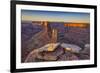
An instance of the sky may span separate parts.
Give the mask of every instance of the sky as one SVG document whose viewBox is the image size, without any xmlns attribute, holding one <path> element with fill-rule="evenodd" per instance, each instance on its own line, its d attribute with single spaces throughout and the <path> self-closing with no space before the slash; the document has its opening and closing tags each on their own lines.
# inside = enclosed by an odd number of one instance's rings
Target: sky
<svg viewBox="0 0 100 73">
<path fill-rule="evenodd" d="M 65 12 L 51 11 L 46 11 L 32 10 L 21 10 L 21 20 L 24 21 L 46 21 L 59 22 L 70 22 L 83 23 L 90 23 L 90 14 L 88 13 L 84 13 L 80 12 L 82 13 L 76 12 Z"/>
</svg>

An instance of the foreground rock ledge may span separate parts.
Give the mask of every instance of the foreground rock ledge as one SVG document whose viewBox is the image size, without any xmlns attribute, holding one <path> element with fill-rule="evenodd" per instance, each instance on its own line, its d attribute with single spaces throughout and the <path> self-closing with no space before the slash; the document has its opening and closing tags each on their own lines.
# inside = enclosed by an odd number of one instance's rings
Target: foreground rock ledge
<svg viewBox="0 0 100 73">
<path fill-rule="evenodd" d="M 54 45 L 54 47 L 52 51 L 48 51 L 48 46 L 49 48 L 50 44 L 48 44 L 38 49 L 34 50 L 31 52 L 30 52 L 25 61 L 26 62 L 38 62 L 53 61 L 62 61 L 77 60 L 82 60 L 89 59 L 90 58 L 90 54 L 89 49 L 90 49 L 89 45 L 85 45 L 85 49 L 83 51 L 82 48 L 79 47 L 79 46 L 71 44 L 69 44 L 61 43 L 63 44 L 57 43 L 52 45 Z"/>
</svg>

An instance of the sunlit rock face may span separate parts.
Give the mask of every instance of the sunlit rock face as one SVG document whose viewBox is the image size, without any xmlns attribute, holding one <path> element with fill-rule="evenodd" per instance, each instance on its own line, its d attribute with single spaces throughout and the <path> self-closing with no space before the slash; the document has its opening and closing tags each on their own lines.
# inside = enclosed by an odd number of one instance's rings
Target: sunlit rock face
<svg viewBox="0 0 100 73">
<path fill-rule="evenodd" d="M 59 43 L 55 44 L 52 43 L 52 45 L 51 44 L 46 44 L 46 45 L 44 45 L 43 47 L 36 49 L 31 52 L 30 53 L 27 57 L 26 59 L 25 62 L 27 62 L 30 61 L 31 58 L 34 58 L 34 61 L 36 58 L 39 58 L 39 59 L 46 60 L 48 59 L 48 60 L 53 60 L 54 59 L 55 60 L 60 53 L 60 51 L 62 53 L 61 49 L 58 50 L 58 49 L 56 49 L 58 47 Z M 53 50 L 51 51 L 51 50 L 48 50 L 49 47 L 53 45 L 53 48 L 52 48 Z M 32 61 L 33 59 L 31 60 Z M 55 58 L 55 59 L 54 58 Z"/>
<path fill-rule="evenodd" d="M 79 53 L 81 49 L 82 50 L 83 49 L 79 47 L 79 46 L 71 44 L 62 43 L 61 46 L 67 50 L 68 51 L 74 52 L 75 53 Z"/>
</svg>

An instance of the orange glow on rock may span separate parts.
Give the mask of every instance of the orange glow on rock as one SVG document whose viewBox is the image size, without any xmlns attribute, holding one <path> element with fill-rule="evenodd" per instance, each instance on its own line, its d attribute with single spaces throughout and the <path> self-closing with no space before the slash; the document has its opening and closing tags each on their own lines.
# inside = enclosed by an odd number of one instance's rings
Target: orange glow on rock
<svg viewBox="0 0 100 73">
<path fill-rule="evenodd" d="M 57 31 L 58 30 L 54 29 L 52 31 L 51 44 L 48 48 L 48 51 L 54 51 L 55 47 L 54 49 L 54 43 L 58 42 L 57 41 Z"/>
<path fill-rule="evenodd" d="M 80 23 L 71 23 L 67 24 L 64 24 L 64 26 L 69 27 L 76 27 L 85 28 L 89 25 L 87 24 L 86 24 L 82 23 L 84 24 Z"/>
</svg>

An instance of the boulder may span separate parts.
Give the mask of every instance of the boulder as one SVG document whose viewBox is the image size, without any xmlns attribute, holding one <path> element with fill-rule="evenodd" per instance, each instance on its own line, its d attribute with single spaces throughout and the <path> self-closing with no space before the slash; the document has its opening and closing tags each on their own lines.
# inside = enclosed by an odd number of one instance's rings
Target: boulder
<svg viewBox="0 0 100 73">
<path fill-rule="evenodd" d="M 63 43 L 60 45 L 64 48 L 65 48 L 66 51 L 74 52 L 75 53 L 79 53 L 82 48 L 81 48 L 78 46 L 73 44 L 69 44 Z"/>
<path fill-rule="evenodd" d="M 86 55 L 90 55 L 90 44 L 85 44 L 84 49 L 79 52 Z"/>
<path fill-rule="evenodd" d="M 40 48 L 36 49 L 30 52 L 26 58 L 26 57 L 25 62 L 34 62 L 34 61 L 37 61 L 36 59 L 43 59 L 43 60 L 56 60 L 58 55 L 62 53 L 62 51 L 59 51 L 59 50 L 55 50 L 60 43 L 55 43 L 55 44 L 53 44 L 54 47 L 52 48 L 53 50 L 51 51 L 48 50 L 49 47 L 51 44 L 47 44 Z M 55 51 L 54 51 L 55 50 Z"/>
</svg>

